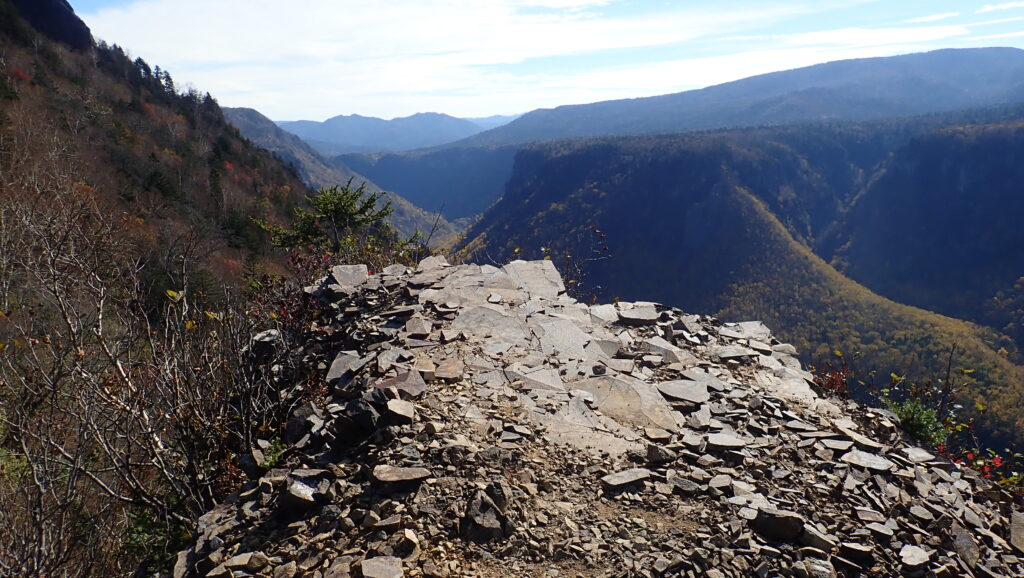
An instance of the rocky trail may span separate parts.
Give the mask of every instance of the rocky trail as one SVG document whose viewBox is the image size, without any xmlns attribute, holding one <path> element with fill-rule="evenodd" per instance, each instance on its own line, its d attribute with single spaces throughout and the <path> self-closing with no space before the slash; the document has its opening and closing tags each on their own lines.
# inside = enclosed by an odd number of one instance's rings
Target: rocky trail
<svg viewBox="0 0 1024 578">
<path fill-rule="evenodd" d="M 202 536 L 177 558 L 175 576 L 343 577 L 462 576 L 1024 576 L 1024 515 L 1010 496 L 969 469 L 936 457 L 904 439 L 892 413 L 818 396 L 791 346 L 777 342 L 761 322 L 723 323 L 652 303 L 581 304 L 566 296 L 560 276 L 549 261 L 515 262 L 502 267 L 449 264 L 433 256 L 413 268 L 393 265 L 372 276 L 364 266 L 340 266 L 308 293 L 330 311 L 313 329 L 317 338 L 288 353 L 321 366 L 327 388 L 317 397 L 307 383 L 281 384 L 284 398 L 298 401 L 287 426 L 287 449 L 278 457 L 267 439 L 249 456 L 255 479 L 201 519 Z M 265 351 L 281 346 L 270 331 L 256 340 Z"/>
</svg>

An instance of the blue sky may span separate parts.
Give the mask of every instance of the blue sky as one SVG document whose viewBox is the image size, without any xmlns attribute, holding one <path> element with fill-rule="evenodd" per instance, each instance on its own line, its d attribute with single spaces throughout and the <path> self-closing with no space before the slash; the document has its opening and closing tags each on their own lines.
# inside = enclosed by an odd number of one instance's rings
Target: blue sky
<svg viewBox="0 0 1024 578">
<path fill-rule="evenodd" d="M 1024 48 L 1024 1 L 868 0 L 720 0 L 713 2 L 649 0 L 390 0 L 386 2 L 343 0 L 69 0 L 97 36 L 170 71 L 176 81 L 214 94 L 223 105 L 253 107 L 276 120 L 314 119 L 352 113 L 389 118 L 428 110 L 469 117 L 522 112 L 542 107 L 679 92 L 759 74 L 841 59 L 891 55 L 950 47 L 1012 46 Z"/>
</svg>

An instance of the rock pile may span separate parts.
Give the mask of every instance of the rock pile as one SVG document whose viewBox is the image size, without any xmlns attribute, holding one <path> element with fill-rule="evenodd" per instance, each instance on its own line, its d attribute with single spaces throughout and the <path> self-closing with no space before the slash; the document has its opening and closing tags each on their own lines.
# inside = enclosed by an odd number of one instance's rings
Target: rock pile
<svg viewBox="0 0 1024 578">
<path fill-rule="evenodd" d="M 329 390 L 295 408 L 287 428 L 288 451 L 271 461 L 266 440 L 253 453 L 257 478 L 201 519 L 202 536 L 178 557 L 174 576 L 342 577 L 465 576 L 1016 576 L 1024 575 L 1024 516 L 1004 493 L 973 472 L 904 442 L 891 413 L 818 397 L 791 346 L 777 342 L 761 322 L 726 324 L 652 303 L 581 304 L 566 296 L 560 276 L 549 261 L 517 262 L 501 267 L 449 264 L 430 257 L 414 269 L 394 265 L 372 276 L 364 266 L 339 266 L 309 294 L 329 305 L 331 314 L 315 328 L 336 350 L 308 346 L 310 361 L 321 363 Z"/>
</svg>

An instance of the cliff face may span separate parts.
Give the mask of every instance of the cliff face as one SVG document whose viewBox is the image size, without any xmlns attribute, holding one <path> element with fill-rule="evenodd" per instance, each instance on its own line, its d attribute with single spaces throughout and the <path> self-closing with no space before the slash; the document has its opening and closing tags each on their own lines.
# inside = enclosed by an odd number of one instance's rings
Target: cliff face
<svg viewBox="0 0 1024 578">
<path fill-rule="evenodd" d="M 247 459 L 253 481 L 200 520 L 201 537 L 178 557 L 174 576 L 577 576 L 700 576 L 1023 575 L 1024 515 L 1006 494 L 967 468 L 938 458 L 902 439 L 890 413 L 819 397 L 790 345 L 779 343 L 761 322 L 724 323 L 647 301 L 586 306 L 566 296 L 562 280 L 550 261 L 514 262 L 502 267 L 449 264 L 431 257 L 414 269 L 395 265 L 371 276 L 364 266 L 340 266 L 308 292 L 327 308 L 309 341 L 292 351 L 325 370 L 323 384 L 281 384 L 282 397 L 295 406 L 284 440 L 262 440 Z M 281 346 L 270 331 L 257 339 L 264 353 Z"/>
<path fill-rule="evenodd" d="M 86 50 L 92 46 L 93 41 L 90 29 L 75 13 L 73 9 L 66 0 L 14 0 L 14 4 L 19 11 L 22 17 L 41 33 L 54 40 L 64 43 L 77 50 Z"/>
</svg>

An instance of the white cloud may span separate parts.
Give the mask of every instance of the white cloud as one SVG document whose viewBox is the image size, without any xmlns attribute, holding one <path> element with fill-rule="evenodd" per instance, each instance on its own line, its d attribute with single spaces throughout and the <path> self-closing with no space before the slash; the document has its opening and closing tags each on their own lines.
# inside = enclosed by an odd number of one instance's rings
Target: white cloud
<svg viewBox="0 0 1024 578">
<path fill-rule="evenodd" d="M 927 23 L 939 21 L 957 17 L 960 16 L 960 12 L 946 12 L 906 20 L 907 23 Z"/>
<path fill-rule="evenodd" d="M 976 11 L 976 13 L 985 13 L 1017 8 L 1024 8 L 1024 2 L 1017 1 L 1019 2 L 1012 2 L 997 4 L 992 4 L 986 5 Z"/>
<path fill-rule="evenodd" d="M 999 19 L 973 23 L 969 26 L 985 26 L 1002 24 L 1006 23 L 1024 21 L 1024 17 L 1009 17 L 1000 19 Z"/>
<path fill-rule="evenodd" d="M 84 15 L 94 34 L 170 71 L 178 84 L 190 83 L 215 95 L 223 105 L 253 107 L 276 119 L 320 119 L 349 112 L 386 117 L 431 110 L 467 116 L 522 112 L 540 107 L 666 93 L 772 71 L 858 55 L 876 56 L 896 53 L 911 45 L 926 49 L 970 33 L 964 26 L 906 26 L 894 28 L 849 28 L 772 36 L 771 27 L 808 15 L 827 22 L 830 10 L 870 3 L 874 0 L 786 0 L 782 2 L 722 2 L 718 5 L 690 2 L 657 2 L 660 11 L 636 11 L 637 0 L 394 0 L 384 3 L 349 0 L 248 0 L 138 0 L 121 7 Z M 625 53 L 642 55 L 640 65 L 623 65 Z M 735 47 L 737 37 L 747 37 L 742 49 Z"/>
<path fill-rule="evenodd" d="M 778 39 L 785 44 L 800 46 L 841 46 L 850 48 L 880 46 L 895 44 L 904 44 L 923 43 L 970 35 L 969 27 L 957 25 L 947 26 L 899 27 L 887 28 L 850 28 L 827 30 L 783 36 Z"/>
<path fill-rule="evenodd" d="M 707 28 L 751 24 L 770 15 L 771 10 L 737 13 L 688 11 L 681 13 L 630 18 L 600 18 L 573 10 L 607 3 L 591 0 L 392 0 L 385 5 L 348 0 L 307 0 L 299 5 L 271 0 L 253 0 L 241 8 L 235 0 L 143 0 L 122 9 L 104 10 L 87 20 L 101 38 L 109 36 L 121 44 L 184 64 L 210 62 L 377 59 L 457 52 L 479 64 L 521 61 L 533 57 L 582 53 L 595 50 L 658 45 L 687 39 Z M 545 7 L 556 11 L 548 13 L 521 12 L 522 7 Z M 160 30 L 177 30 L 173 36 Z"/>
<path fill-rule="evenodd" d="M 297 3 L 274 0 L 252 0 L 242 5 L 235 0 L 141 0 L 120 8 L 103 10 L 86 18 L 96 36 L 118 44 L 169 70 L 177 78 L 212 92 L 226 104 L 262 103 L 274 117 L 321 118 L 342 112 L 365 112 L 371 114 L 410 114 L 423 106 L 411 97 L 418 92 L 426 102 L 447 90 L 493 96 L 488 106 L 508 113 L 518 110 L 493 100 L 516 90 L 512 79 L 482 70 L 544 58 L 571 56 L 620 49 L 640 49 L 674 44 L 715 33 L 740 32 L 807 9 L 799 4 L 734 10 L 665 6 L 661 12 L 608 18 L 595 12 L 613 0 L 392 0 L 384 4 L 347 0 L 307 0 Z"/>
<path fill-rule="evenodd" d="M 1015 32 L 980 36 L 973 37 L 977 40 L 989 40 L 998 39 L 1015 38 L 1019 38 L 1024 37 L 1024 31 Z"/>
</svg>

